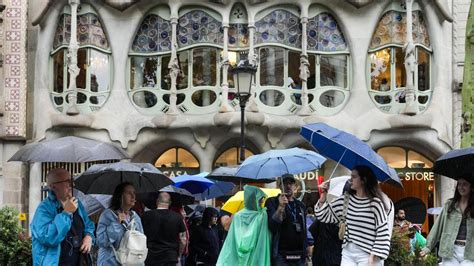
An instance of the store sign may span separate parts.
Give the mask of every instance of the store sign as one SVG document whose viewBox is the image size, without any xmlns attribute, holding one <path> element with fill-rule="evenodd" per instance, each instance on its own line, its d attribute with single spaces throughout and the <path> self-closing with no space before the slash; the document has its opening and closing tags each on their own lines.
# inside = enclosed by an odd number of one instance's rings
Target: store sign
<svg viewBox="0 0 474 266">
<path fill-rule="evenodd" d="M 180 175 L 193 175 L 201 173 L 199 168 L 184 168 L 166 167 L 162 167 L 158 169 L 164 173 L 162 174 L 164 174 L 170 178 L 173 178 Z"/>
<path fill-rule="evenodd" d="M 435 181 L 434 178 L 434 173 L 430 171 L 408 171 L 404 172 L 398 172 L 401 179 L 407 181 Z"/>
<path fill-rule="evenodd" d="M 300 180 L 311 181 L 317 181 L 318 173 L 317 171 L 313 171 L 309 172 L 306 172 L 295 175 L 295 179 L 296 178 Z"/>
</svg>

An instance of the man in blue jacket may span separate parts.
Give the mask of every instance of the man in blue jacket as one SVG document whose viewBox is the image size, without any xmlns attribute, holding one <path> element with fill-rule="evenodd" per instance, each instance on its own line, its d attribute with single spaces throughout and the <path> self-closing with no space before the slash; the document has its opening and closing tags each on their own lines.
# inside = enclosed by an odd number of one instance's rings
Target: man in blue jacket
<svg viewBox="0 0 474 266">
<path fill-rule="evenodd" d="M 64 169 L 52 169 L 47 176 L 47 183 L 49 188 L 48 197 L 41 202 L 36 211 L 31 224 L 33 255 L 33 261 L 34 265 L 79 265 L 81 261 L 90 251 L 92 243 L 94 239 L 94 224 L 89 218 L 84 206 L 72 195 L 72 182 L 70 173 Z"/>
</svg>

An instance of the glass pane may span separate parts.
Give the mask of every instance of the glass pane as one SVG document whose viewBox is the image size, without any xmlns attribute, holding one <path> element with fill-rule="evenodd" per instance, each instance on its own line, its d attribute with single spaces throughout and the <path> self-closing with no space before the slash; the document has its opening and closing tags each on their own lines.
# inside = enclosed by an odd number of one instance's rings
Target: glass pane
<svg viewBox="0 0 474 266">
<path fill-rule="evenodd" d="M 390 72 L 391 52 L 390 48 L 387 48 L 370 54 L 371 70 L 371 89 L 379 91 L 389 91 L 391 88 L 391 76 Z"/>
<path fill-rule="evenodd" d="M 88 61 L 87 58 L 87 49 L 79 49 L 78 52 L 78 65 L 80 69 L 79 75 L 76 78 L 76 87 L 79 89 L 85 89 L 86 87 L 86 73 Z"/>
<path fill-rule="evenodd" d="M 155 165 L 157 167 L 171 167 L 175 165 L 177 157 L 177 148 L 171 148 L 160 155 L 158 159 L 156 160 Z"/>
<path fill-rule="evenodd" d="M 417 48 L 418 54 L 418 90 L 421 91 L 425 91 L 430 89 L 430 54 L 421 48 Z"/>
<path fill-rule="evenodd" d="M 261 102 L 266 105 L 274 107 L 274 106 L 278 106 L 282 104 L 285 99 L 285 97 L 283 93 L 277 90 L 266 90 L 262 92 L 261 92 L 259 97 Z"/>
<path fill-rule="evenodd" d="M 409 168 L 432 168 L 434 163 L 424 156 L 414 151 L 408 151 L 408 164 Z"/>
<path fill-rule="evenodd" d="M 389 104 L 391 101 L 391 96 L 387 96 L 375 95 L 374 98 L 377 103 L 382 104 Z"/>
<path fill-rule="evenodd" d="M 308 58 L 310 64 L 309 68 L 310 72 L 310 75 L 307 81 L 307 88 L 310 89 L 314 89 L 316 86 L 315 76 L 316 64 L 316 56 L 314 55 L 309 55 Z"/>
<path fill-rule="evenodd" d="M 347 57 L 344 55 L 333 55 L 331 56 L 321 55 L 320 66 L 320 86 L 335 86 L 343 88 L 347 88 Z"/>
<path fill-rule="evenodd" d="M 180 167 L 199 167 L 199 163 L 197 159 L 188 151 L 184 149 L 180 148 L 178 148 L 178 162 Z"/>
<path fill-rule="evenodd" d="M 192 96 L 192 100 L 194 104 L 201 107 L 208 106 L 214 103 L 217 97 L 215 92 L 210 90 L 199 90 L 195 92 L 194 92 Z"/>
<path fill-rule="evenodd" d="M 301 82 L 299 77 L 300 73 L 300 68 L 299 70 L 300 64 L 300 54 L 295 52 L 289 51 L 288 54 L 288 78 L 290 78 L 293 80 L 294 84 L 287 84 L 289 89 L 291 85 L 292 89 L 301 89 Z"/>
<path fill-rule="evenodd" d="M 176 105 L 178 105 L 182 103 L 183 102 L 184 102 L 186 94 L 182 93 L 178 93 L 177 96 Z M 162 98 L 165 103 L 170 104 L 170 94 L 164 94 Z"/>
<path fill-rule="evenodd" d="M 320 98 L 319 100 L 322 105 L 326 107 L 336 107 L 343 103 L 345 96 L 341 91 L 333 90 L 328 90 L 321 94 Z"/>
<path fill-rule="evenodd" d="M 178 75 L 177 80 L 177 88 L 180 89 L 186 89 L 188 86 L 188 62 L 189 64 L 188 55 L 188 51 L 185 51 L 178 54 L 178 58 L 180 69 L 180 75 Z"/>
<path fill-rule="evenodd" d="M 263 86 L 284 86 L 284 50 L 279 48 L 261 48 L 260 51 L 260 84 Z"/>
<path fill-rule="evenodd" d="M 232 166 L 237 165 L 239 157 L 239 148 L 233 147 L 223 152 L 217 159 L 215 163 L 214 167 L 228 166 Z M 247 158 L 253 155 L 254 155 L 250 150 L 246 149 L 245 150 L 245 158 Z"/>
<path fill-rule="evenodd" d="M 229 61 L 230 65 L 228 69 L 227 79 L 229 88 L 234 88 L 234 85 L 233 76 L 231 72 L 231 68 L 230 66 L 235 66 L 240 60 L 244 60 L 248 59 L 248 51 L 244 51 L 238 52 L 229 51 L 228 53 Z M 223 79 L 222 74 L 224 72 L 221 72 L 221 83 Z"/>
<path fill-rule="evenodd" d="M 54 103 L 57 105 L 62 105 L 64 101 L 63 98 L 64 97 L 54 97 Z"/>
<path fill-rule="evenodd" d="M 404 62 L 405 53 L 404 53 L 402 48 L 394 48 L 395 54 L 395 74 L 396 88 L 404 88 L 406 85 L 406 73 L 405 69 Z"/>
<path fill-rule="evenodd" d="M 428 102 L 429 96 L 418 96 L 418 102 L 421 104 L 426 104 Z"/>
<path fill-rule="evenodd" d="M 109 60 L 108 55 L 105 54 L 92 49 L 91 48 L 90 57 L 90 64 L 89 69 L 90 67 L 91 81 L 90 90 L 93 92 L 99 92 L 108 91 L 109 87 Z"/>
<path fill-rule="evenodd" d="M 65 50 L 61 50 L 59 51 L 53 55 L 53 76 L 54 74 L 53 81 L 53 91 L 58 93 L 62 93 L 64 89 L 64 66 L 65 68 L 64 59 L 64 54 Z"/>
<path fill-rule="evenodd" d="M 217 49 L 213 48 L 201 48 L 193 50 L 193 86 L 216 86 L 216 76 L 217 54 Z"/>
<path fill-rule="evenodd" d="M 393 168 L 405 168 L 406 166 L 406 152 L 403 148 L 397 147 L 386 147 L 378 149 L 377 153 L 381 156 L 382 156 L 389 166 Z"/>
<path fill-rule="evenodd" d="M 82 104 L 86 102 L 87 100 L 87 96 L 83 93 L 79 92 L 78 94 L 77 92 L 77 104 Z"/>
<path fill-rule="evenodd" d="M 170 78 L 168 65 L 170 61 L 171 56 L 165 56 L 161 57 L 161 83 L 160 81 L 161 86 L 160 86 L 162 90 L 169 90 L 171 85 L 171 78 Z"/>
<path fill-rule="evenodd" d="M 140 91 L 133 94 L 133 99 L 134 103 L 140 107 L 145 108 L 149 108 L 154 106 L 157 102 L 157 98 L 155 94 L 151 92 L 147 91 Z"/>
<path fill-rule="evenodd" d="M 156 74 L 158 63 L 158 57 L 131 57 L 131 78 L 130 76 L 131 83 L 131 89 L 137 89 L 141 87 L 152 87 L 152 88 L 156 86 L 157 79 Z"/>
</svg>

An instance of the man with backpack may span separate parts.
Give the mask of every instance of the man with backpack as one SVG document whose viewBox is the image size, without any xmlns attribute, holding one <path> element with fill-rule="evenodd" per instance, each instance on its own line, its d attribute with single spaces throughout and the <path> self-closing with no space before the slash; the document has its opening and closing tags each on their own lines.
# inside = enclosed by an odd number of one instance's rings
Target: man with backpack
<svg viewBox="0 0 474 266">
<path fill-rule="evenodd" d="M 162 266 L 175 265 L 179 262 L 179 258 L 183 252 L 187 241 L 185 225 L 181 216 L 173 211 L 169 210 L 169 206 L 171 205 L 171 198 L 169 194 L 165 192 L 161 192 L 158 196 L 157 201 L 157 209 L 145 212 L 142 218 L 144 232 L 147 238 L 148 254 L 145 264 L 147 265 Z"/>
</svg>

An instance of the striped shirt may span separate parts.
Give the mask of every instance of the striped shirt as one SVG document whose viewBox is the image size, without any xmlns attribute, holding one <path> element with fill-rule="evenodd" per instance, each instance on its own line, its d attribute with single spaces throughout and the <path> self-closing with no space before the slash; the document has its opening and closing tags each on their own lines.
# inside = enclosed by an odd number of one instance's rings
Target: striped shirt
<svg viewBox="0 0 474 266">
<path fill-rule="evenodd" d="M 370 198 L 359 198 L 354 195 L 350 195 L 347 212 L 346 221 L 346 229 L 344 237 L 343 248 L 350 242 L 356 245 L 369 254 L 373 254 L 383 259 L 387 259 L 390 249 L 390 234 L 387 223 L 387 218 L 382 201 L 378 198 L 368 199 Z M 317 203 L 315 212 L 317 219 L 326 223 L 334 223 L 338 224 L 343 214 L 344 196 L 341 196 L 329 204 L 326 202 L 321 208 Z"/>
</svg>

